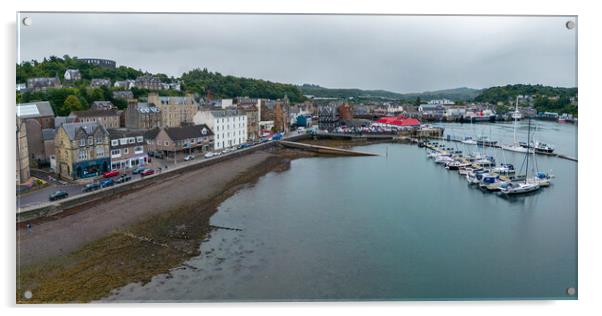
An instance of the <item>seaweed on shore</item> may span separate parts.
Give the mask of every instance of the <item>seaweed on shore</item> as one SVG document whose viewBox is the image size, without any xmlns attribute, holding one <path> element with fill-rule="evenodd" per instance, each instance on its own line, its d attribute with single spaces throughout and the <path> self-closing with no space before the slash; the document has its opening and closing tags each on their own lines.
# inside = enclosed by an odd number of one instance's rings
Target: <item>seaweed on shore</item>
<svg viewBox="0 0 602 316">
<path fill-rule="evenodd" d="M 89 243 L 78 250 L 67 255 L 51 258 L 19 269 L 17 277 L 17 303 L 77 303 L 88 302 L 106 297 L 114 289 L 136 282 L 147 283 L 156 275 L 165 273 L 192 257 L 199 255 L 200 242 L 205 238 L 210 230 L 209 220 L 219 205 L 242 187 L 254 182 L 263 175 L 271 171 L 282 171 L 288 169 L 291 159 L 312 155 L 303 152 L 280 150 L 277 155 L 272 155 L 261 163 L 250 168 L 225 185 L 221 193 L 208 199 L 196 201 L 182 205 L 123 229 L 117 230 L 105 237 Z M 30 298 L 24 297 L 26 292 L 32 293 Z"/>
</svg>

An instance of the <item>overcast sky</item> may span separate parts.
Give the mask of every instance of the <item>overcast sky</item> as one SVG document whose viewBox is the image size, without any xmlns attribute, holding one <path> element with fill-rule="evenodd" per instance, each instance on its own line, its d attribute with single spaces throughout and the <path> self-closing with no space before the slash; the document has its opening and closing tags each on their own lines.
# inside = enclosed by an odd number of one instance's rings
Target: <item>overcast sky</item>
<svg viewBox="0 0 602 316">
<path fill-rule="evenodd" d="M 20 56 L 22 61 L 40 59 L 51 55 L 106 58 L 134 68 L 176 76 L 194 68 L 204 68 L 226 74 L 297 84 L 310 83 L 333 88 L 383 89 L 398 92 L 418 92 L 460 87 L 482 88 L 496 85 L 527 83 L 572 87 L 576 86 L 576 29 L 568 30 L 565 25 L 569 17 L 364 16 L 238 15 L 167 14 L 69 14 L 34 13 L 21 15 L 32 17 L 33 25 L 21 27 Z"/>
</svg>

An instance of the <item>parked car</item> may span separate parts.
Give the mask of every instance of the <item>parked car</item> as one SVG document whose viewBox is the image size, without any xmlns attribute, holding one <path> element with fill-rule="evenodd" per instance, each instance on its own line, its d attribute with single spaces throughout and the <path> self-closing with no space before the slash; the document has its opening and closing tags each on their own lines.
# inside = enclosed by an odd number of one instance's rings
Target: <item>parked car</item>
<svg viewBox="0 0 602 316">
<path fill-rule="evenodd" d="M 66 198 L 68 197 L 68 193 L 60 190 L 58 190 L 51 194 L 50 193 L 49 199 L 50 201 L 54 201 Z"/>
<path fill-rule="evenodd" d="M 211 152 L 207 152 L 204 156 L 204 158 L 209 159 L 207 158 L 211 158 L 218 155 L 217 153 Z"/>
<path fill-rule="evenodd" d="M 107 179 L 100 182 L 100 187 L 103 188 L 111 186 L 115 185 L 114 184 L 114 183 L 113 179 Z"/>
<path fill-rule="evenodd" d="M 145 169 L 145 170 L 141 172 L 141 176 L 146 176 L 154 174 L 156 172 L 152 169 Z"/>
<path fill-rule="evenodd" d="M 194 160 L 195 156 L 194 158 L 194 155 L 188 155 L 184 157 L 184 160 L 187 161 Z"/>
<path fill-rule="evenodd" d="M 90 183 L 88 184 L 87 184 L 83 187 L 82 192 L 89 192 L 97 190 L 101 187 L 100 186 L 98 183 Z"/>
<path fill-rule="evenodd" d="M 305 128 L 300 126 L 300 127 L 297 128 L 297 132 L 302 133 L 305 131 Z"/>
<path fill-rule="evenodd" d="M 133 178 L 129 175 L 124 175 L 126 174 L 122 175 L 115 180 L 116 183 L 124 183 L 131 180 Z"/>
<path fill-rule="evenodd" d="M 239 144 L 239 149 L 242 149 L 250 147 L 251 145 L 247 143 L 245 143 L 240 145 Z"/>
<path fill-rule="evenodd" d="M 117 176 L 120 174 L 118 170 L 113 170 L 105 172 L 103 174 L 104 179 L 105 178 L 109 178 Z"/>
<path fill-rule="evenodd" d="M 139 174 L 145 170 L 146 168 L 142 166 L 136 168 L 131 172 L 134 174 Z"/>
</svg>

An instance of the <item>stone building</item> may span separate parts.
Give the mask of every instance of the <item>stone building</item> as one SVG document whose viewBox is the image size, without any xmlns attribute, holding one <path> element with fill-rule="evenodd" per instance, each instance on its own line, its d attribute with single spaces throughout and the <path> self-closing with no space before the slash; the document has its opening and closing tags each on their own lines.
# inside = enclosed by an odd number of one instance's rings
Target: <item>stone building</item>
<svg viewBox="0 0 602 316">
<path fill-rule="evenodd" d="M 147 100 L 149 104 L 153 104 L 160 109 L 162 117 L 162 127 L 178 127 L 187 124 L 185 123 L 192 124 L 194 115 L 198 112 L 198 106 L 190 93 L 186 97 L 170 96 L 160 96 L 156 93 L 149 93 Z"/>
<path fill-rule="evenodd" d="M 166 153 L 185 152 L 183 153 L 205 152 L 213 149 L 214 134 L 210 128 L 206 124 L 192 125 L 180 127 L 156 128 L 145 133 L 145 136 L 149 151 L 161 151 Z"/>
<path fill-rule="evenodd" d="M 78 58 L 78 60 L 89 64 L 92 65 L 113 69 L 116 68 L 116 62 L 112 60 L 107 59 L 95 58 Z"/>
<path fill-rule="evenodd" d="M 53 129 L 55 125 L 54 113 L 49 102 L 44 101 L 40 102 L 17 104 L 16 108 L 17 116 L 23 123 L 27 131 L 27 142 L 29 163 L 34 167 L 39 167 L 46 164 L 48 161 L 48 156 L 45 150 L 42 132 L 45 129 Z"/>
<path fill-rule="evenodd" d="M 59 78 L 55 77 L 40 77 L 36 78 L 31 78 L 27 80 L 27 86 L 28 90 L 36 92 L 37 91 L 42 91 L 46 90 L 50 88 L 61 88 L 62 86 L 61 82 L 60 82 Z"/>
<path fill-rule="evenodd" d="M 74 111 L 68 116 L 75 118 L 75 122 L 87 123 L 92 122 L 97 122 L 107 129 L 112 128 L 120 128 L 120 122 L 119 115 L 116 110 L 112 109 L 113 110 L 96 110 Z"/>
<path fill-rule="evenodd" d="M 115 107 L 111 101 L 94 101 L 90 107 L 90 110 L 110 110 L 115 109 Z"/>
<path fill-rule="evenodd" d="M 17 147 L 16 154 L 16 184 L 18 185 L 23 184 L 28 182 L 30 178 L 30 174 L 29 157 L 27 139 L 27 130 L 24 121 L 18 118 L 16 120 L 16 143 Z"/>
<path fill-rule="evenodd" d="M 130 100 L 134 98 L 133 92 L 128 90 L 120 90 L 116 91 L 113 91 L 113 98 L 116 99 Z"/>
<path fill-rule="evenodd" d="M 318 108 L 319 126 L 319 130 L 326 130 L 331 131 L 339 127 L 340 123 L 339 121 L 340 119 L 336 106 L 332 105 L 325 105 Z"/>
<path fill-rule="evenodd" d="M 138 89 L 156 90 L 160 90 L 164 88 L 160 79 L 154 76 L 150 75 L 142 75 L 144 76 L 137 77 L 135 81 L 135 87 L 140 88 Z"/>
<path fill-rule="evenodd" d="M 95 88 L 99 88 L 103 86 L 110 88 L 111 86 L 111 81 L 110 79 L 96 78 L 91 80 L 90 87 Z"/>
<path fill-rule="evenodd" d="M 55 141 L 56 171 L 61 178 L 70 179 L 76 179 L 96 176 L 106 171 L 110 170 L 110 161 L 109 134 L 105 128 L 97 122 L 90 123 L 64 123 L 56 130 Z"/>
<path fill-rule="evenodd" d="M 259 122 L 259 113 L 257 109 L 258 108 L 253 105 L 249 106 L 239 106 L 239 112 L 245 114 L 247 118 L 247 139 L 251 141 L 255 141 L 260 138 L 259 133 L 260 133 Z"/>
<path fill-rule="evenodd" d="M 138 100 L 131 100 L 128 102 L 128 106 L 124 113 L 125 127 L 131 129 L 152 129 L 158 127 L 162 127 L 162 119 L 161 110 L 153 104 L 136 102 Z"/>
</svg>

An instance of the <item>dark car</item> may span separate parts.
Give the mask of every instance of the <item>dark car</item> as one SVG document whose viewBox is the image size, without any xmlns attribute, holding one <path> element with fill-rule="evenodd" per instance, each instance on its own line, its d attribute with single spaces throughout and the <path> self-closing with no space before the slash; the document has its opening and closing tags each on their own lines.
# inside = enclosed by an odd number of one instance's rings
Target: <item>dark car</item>
<svg viewBox="0 0 602 316">
<path fill-rule="evenodd" d="M 237 148 L 241 149 L 244 149 L 250 147 L 251 145 L 247 143 L 244 143 L 238 146 L 240 147 Z"/>
<path fill-rule="evenodd" d="M 49 200 L 52 201 L 54 201 L 66 198 L 68 197 L 68 193 L 63 191 L 59 191 L 61 190 L 57 191 L 56 191 L 49 196 Z"/>
<path fill-rule="evenodd" d="M 146 168 L 141 166 L 136 168 L 132 171 L 133 174 L 137 174 L 142 173 L 145 169 L 146 171 Z"/>
<path fill-rule="evenodd" d="M 124 183 L 129 181 L 133 178 L 129 175 L 124 175 L 126 174 L 122 175 L 115 180 L 115 183 Z"/>
<path fill-rule="evenodd" d="M 100 182 L 100 187 L 103 188 L 111 186 L 115 185 L 114 184 L 114 183 L 113 179 L 106 179 L 108 180 L 104 180 Z"/>
<path fill-rule="evenodd" d="M 89 183 L 91 184 L 87 184 L 83 187 L 82 192 L 88 192 L 96 190 L 100 188 L 100 185 L 97 183 Z"/>
<path fill-rule="evenodd" d="M 152 169 L 145 169 L 142 173 L 141 171 L 141 176 L 146 176 L 154 174 L 156 172 Z"/>
</svg>

